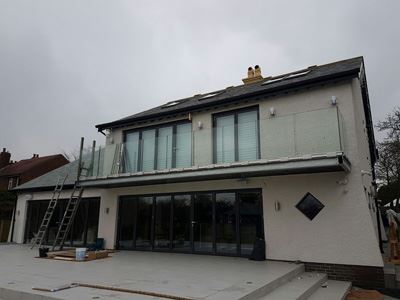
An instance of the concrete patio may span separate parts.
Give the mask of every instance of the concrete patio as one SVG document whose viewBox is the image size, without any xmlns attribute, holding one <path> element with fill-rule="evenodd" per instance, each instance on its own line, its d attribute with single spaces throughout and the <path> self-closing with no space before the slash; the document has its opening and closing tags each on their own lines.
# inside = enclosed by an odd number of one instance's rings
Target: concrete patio
<svg viewBox="0 0 400 300">
<path fill-rule="evenodd" d="M 205 299 L 209 300 L 222 299 L 230 300 L 241 299 L 319 299 L 332 300 L 342 299 L 350 287 L 350 283 L 328 281 L 325 274 L 304 272 L 304 266 L 299 264 L 271 261 L 256 262 L 241 258 L 183 254 L 126 251 L 116 252 L 109 258 L 85 262 L 71 262 L 36 258 L 38 249 L 31 250 L 28 245 L 0 244 L 0 299 L 31 299 L 78 299 L 82 300 L 91 299 L 166 299 L 151 296 L 82 287 L 78 287 L 56 292 L 42 292 L 32 289 L 32 287 L 53 288 L 75 282 L 164 294 L 189 299 Z"/>
</svg>

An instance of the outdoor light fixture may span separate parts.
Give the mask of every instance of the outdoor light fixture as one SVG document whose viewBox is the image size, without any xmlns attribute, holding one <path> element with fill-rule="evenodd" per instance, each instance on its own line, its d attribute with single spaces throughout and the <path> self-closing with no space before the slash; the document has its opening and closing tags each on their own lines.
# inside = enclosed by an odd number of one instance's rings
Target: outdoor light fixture
<svg viewBox="0 0 400 300">
<path fill-rule="evenodd" d="M 109 208 L 108 206 L 105 210 L 105 213 L 108 214 L 109 214 Z"/>
<path fill-rule="evenodd" d="M 331 99 L 331 103 L 332 105 L 336 105 L 337 103 L 337 97 L 336 96 L 332 96 Z"/>
<path fill-rule="evenodd" d="M 270 107 L 269 112 L 270 112 L 270 116 L 275 116 L 276 112 L 275 113 L 275 108 L 274 107 Z"/>
<path fill-rule="evenodd" d="M 203 127 L 203 123 L 200 121 L 199 120 L 197 127 L 199 128 L 197 129 L 202 129 Z"/>
<path fill-rule="evenodd" d="M 280 209 L 280 202 L 276 201 L 275 201 L 274 205 L 275 211 L 279 211 Z"/>
</svg>

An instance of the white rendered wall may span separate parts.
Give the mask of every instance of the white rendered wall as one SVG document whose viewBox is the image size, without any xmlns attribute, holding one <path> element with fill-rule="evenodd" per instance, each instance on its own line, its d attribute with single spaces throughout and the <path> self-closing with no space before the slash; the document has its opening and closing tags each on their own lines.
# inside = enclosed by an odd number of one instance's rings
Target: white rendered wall
<svg viewBox="0 0 400 300">
<path fill-rule="evenodd" d="M 343 172 L 320 174 L 298 175 L 252 178 L 247 181 L 227 180 L 195 182 L 110 189 L 98 191 L 101 195 L 99 230 L 99 237 L 105 238 L 107 248 L 113 248 L 116 240 L 116 231 L 118 203 L 119 196 L 124 195 L 166 193 L 248 188 L 263 188 L 263 198 L 265 234 L 267 245 L 266 255 L 268 259 L 299 260 L 313 262 L 378 266 L 382 266 L 382 261 L 375 232 L 376 225 L 363 188 L 369 188 L 372 179 L 361 175 L 362 170 L 370 170 L 368 149 L 364 130 L 365 126 L 364 114 L 360 97 L 358 80 L 355 80 L 268 98 L 257 102 L 234 104 L 211 112 L 215 112 L 259 104 L 260 119 L 268 118 L 270 107 L 275 107 L 276 117 L 297 113 L 332 107 L 331 97 L 336 96 L 339 109 L 345 121 L 346 154 L 351 162 L 351 171 L 348 175 Z M 203 128 L 201 133 L 202 146 L 195 148 L 195 164 L 205 164 L 212 159 L 212 115 L 210 110 L 192 114 L 193 124 L 203 123 Z M 326 206 L 312 222 L 294 207 L 307 191 L 312 193 Z M 267 135 L 268 127 L 265 122 L 260 122 L 261 152 L 267 151 L 269 145 L 263 137 Z M 24 213 L 19 215 L 18 220 L 18 241 L 22 241 Z M 114 142 L 120 142 L 122 138 L 122 129 L 113 131 Z M 22 196 L 17 203 L 21 213 L 26 209 L 26 202 Z M 281 211 L 275 211 L 273 205 L 277 200 L 281 205 Z M 193 125 L 194 131 L 200 131 Z M 339 182 L 348 182 L 344 186 Z"/>
</svg>

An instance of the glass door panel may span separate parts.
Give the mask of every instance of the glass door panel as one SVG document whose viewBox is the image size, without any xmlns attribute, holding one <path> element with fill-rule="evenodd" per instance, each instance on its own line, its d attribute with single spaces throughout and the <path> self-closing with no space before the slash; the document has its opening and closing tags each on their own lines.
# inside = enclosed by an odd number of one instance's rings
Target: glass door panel
<svg viewBox="0 0 400 300">
<path fill-rule="evenodd" d="M 216 193 L 216 206 L 215 210 L 216 214 L 216 247 L 217 253 L 224 254 L 237 254 L 237 242 L 236 219 L 236 208 L 235 193 Z"/>
<path fill-rule="evenodd" d="M 254 111 L 243 112 L 238 114 L 238 127 L 237 125 L 238 133 L 238 161 L 247 161 L 254 160 L 258 159 L 259 155 L 258 144 L 258 111 Z"/>
<path fill-rule="evenodd" d="M 137 249 L 151 249 L 151 227 L 152 221 L 153 201 L 153 197 L 139 197 L 137 200 L 136 228 L 136 239 L 135 244 Z"/>
<path fill-rule="evenodd" d="M 171 196 L 157 196 L 155 199 L 155 212 L 154 247 L 156 249 L 164 249 L 166 250 L 170 248 L 170 244 L 171 238 L 170 234 L 171 224 Z"/>
<path fill-rule="evenodd" d="M 177 168 L 188 167 L 192 165 L 192 130 L 191 123 L 186 124 L 181 124 L 176 126 L 176 133 L 175 160 L 176 160 L 175 164 Z"/>
<path fill-rule="evenodd" d="M 215 145 L 216 149 L 215 155 L 216 163 L 227 163 L 235 161 L 235 118 L 233 114 L 228 116 L 222 116 L 216 118 L 215 136 Z"/>
<path fill-rule="evenodd" d="M 127 133 L 125 139 L 125 151 L 123 159 L 123 172 L 137 172 L 138 170 L 139 147 L 139 132 L 130 132 L 132 133 Z"/>
<path fill-rule="evenodd" d="M 239 192 L 238 194 L 240 217 L 239 215 L 240 225 L 240 246 L 242 255 L 250 255 L 253 250 L 253 246 L 256 238 L 264 238 L 263 220 L 262 213 L 262 196 L 260 192 Z"/>
<path fill-rule="evenodd" d="M 154 170 L 155 148 L 155 130 L 147 130 L 142 132 L 142 171 L 149 171 Z"/>
<path fill-rule="evenodd" d="M 72 226 L 71 230 L 72 238 L 72 242 L 73 246 L 83 246 L 85 243 L 85 232 L 86 226 L 87 208 L 87 201 L 81 201 L 76 212 Z"/>
<path fill-rule="evenodd" d="M 135 219 L 134 208 L 136 199 L 133 197 L 125 197 L 120 200 L 119 213 L 119 238 L 118 245 L 120 249 L 129 249 L 133 248 L 134 230 L 134 223 Z"/>
<path fill-rule="evenodd" d="M 192 226 L 193 234 L 193 241 L 194 251 L 199 252 L 203 252 L 212 253 L 214 248 L 213 245 L 214 236 L 213 231 L 213 201 L 211 193 L 203 194 L 198 194 L 194 195 L 193 206 L 194 206 L 193 211 L 194 211 L 193 218 Z"/>
<path fill-rule="evenodd" d="M 172 167 L 172 146 L 173 132 L 173 128 L 172 126 L 170 127 L 165 127 L 159 128 L 158 132 L 157 147 L 157 170 L 168 169 Z"/>
<path fill-rule="evenodd" d="M 173 249 L 181 251 L 191 251 L 191 241 L 190 237 L 191 225 L 191 195 L 175 195 L 173 201 Z"/>
<path fill-rule="evenodd" d="M 58 201 L 57 205 L 54 210 L 53 215 L 50 221 L 47 236 L 47 242 L 49 245 L 53 244 L 58 231 L 59 226 L 66 208 L 67 200 L 63 199 Z M 70 239 L 66 238 L 65 244 L 69 246 L 70 244 Z"/>
<path fill-rule="evenodd" d="M 98 231 L 99 212 L 100 208 L 100 200 L 98 199 L 92 199 L 88 200 L 88 202 L 89 207 L 88 208 L 87 227 L 86 240 L 86 244 L 90 244 L 95 243 L 97 237 Z"/>
</svg>

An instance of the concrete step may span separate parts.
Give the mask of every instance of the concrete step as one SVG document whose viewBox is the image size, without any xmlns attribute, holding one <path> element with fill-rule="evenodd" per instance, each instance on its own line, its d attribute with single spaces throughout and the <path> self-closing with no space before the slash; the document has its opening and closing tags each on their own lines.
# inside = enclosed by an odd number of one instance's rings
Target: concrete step
<svg viewBox="0 0 400 300">
<path fill-rule="evenodd" d="M 265 282 L 265 278 L 259 278 L 263 282 L 260 287 L 251 291 L 246 295 L 237 299 L 244 300 L 257 300 L 278 288 L 291 280 L 304 273 L 305 267 L 302 263 L 297 265 L 293 265 L 296 266 L 291 271 L 276 277 L 272 280 Z M 217 294 L 218 299 L 236 299 L 233 294 L 229 294 L 225 295 L 220 293 Z M 237 288 L 244 289 L 247 287 L 243 285 L 238 285 Z M 207 298 L 207 300 L 215 300 L 212 298 Z"/>
<path fill-rule="evenodd" d="M 316 290 L 308 299 L 309 300 L 344 300 L 350 291 L 352 285 L 351 282 L 328 280 L 328 281 Z"/>
<path fill-rule="evenodd" d="M 308 299 L 309 296 L 313 294 L 316 290 L 320 288 L 321 284 L 327 280 L 327 275 L 322 273 L 309 272 L 305 272 L 293 278 L 284 284 L 259 299 L 260 300 L 303 300 Z"/>
</svg>

